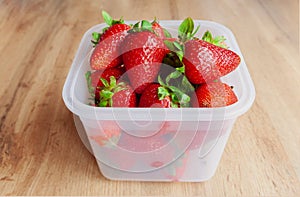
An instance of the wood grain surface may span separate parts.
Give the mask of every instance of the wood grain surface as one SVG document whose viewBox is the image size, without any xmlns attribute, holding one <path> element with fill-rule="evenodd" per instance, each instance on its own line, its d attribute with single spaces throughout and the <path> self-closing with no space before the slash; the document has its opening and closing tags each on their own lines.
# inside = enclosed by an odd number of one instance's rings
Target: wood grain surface
<svg viewBox="0 0 300 197">
<path fill-rule="evenodd" d="M 172 196 L 300 196 L 300 93 L 299 38 L 299 1 L 295 0 L 229 0 L 225 1 L 213 0 L 154 0 L 150 1 L 132 0 L 15 0 L 0 0 L 0 153 L 0 195 L 130 195 L 145 196 L 149 195 Z M 82 144 L 75 128 L 72 114 L 65 106 L 61 97 L 62 88 L 81 38 L 86 30 L 96 24 L 103 22 L 100 12 L 103 8 L 116 18 L 123 16 L 126 20 L 135 19 L 152 19 L 154 15 L 161 20 L 168 19 L 183 19 L 190 15 L 193 19 L 211 20 L 224 24 L 234 32 L 256 87 L 256 100 L 251 109 L 237 120 L 216 173 L 211 180 L 201 183 L 170 183 L 111 181 L 102 176 L 93 157 Z"/>
</svg>

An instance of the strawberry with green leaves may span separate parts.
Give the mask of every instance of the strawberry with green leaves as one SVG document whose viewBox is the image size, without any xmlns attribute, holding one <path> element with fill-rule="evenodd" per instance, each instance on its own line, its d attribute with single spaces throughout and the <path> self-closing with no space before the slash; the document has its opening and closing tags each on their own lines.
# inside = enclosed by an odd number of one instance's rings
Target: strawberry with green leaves
<svg viewBox="0 0 300 197">
<path fill-rule="evenodd" d="M 190 84 L 182 73 L 176 70 L 167 76 L 165 82 L 161 78 L 159 75 L 158 80 L 159 83 L 153 83 L 147 86 L 143 93 L 141 95 L 139 103 L 139 107 L 150 107 L 171 108 L 188 107 L 190 102 L 190 96 L 187 94 L 194 91 L 194 87 Z"/>
<path fill-rule="evenodd" d="M 236 53 L 232 51 L 227 49 L 228 47 L 225 43 L 225 39 L 223 36 L 219 36 L 213 37 L 210 31 L 206 31 L 201 39 L 194 37 L 198 30 L 199 26 L 194 31 L 194 23 L 192 19 L 188 16 L 181 24 L 178 29 L 178 36 L 179 40 L 171 42 L 166 40 L 165 43 L 170 50 L 175 53 L 185 66 L 185 74 L 191 83 L 195 84 L 199 84 L 209 82 L 219 78 L 231 72 L 237 68 L 240 63 L 240 57 Z"/>
<path fill-rule="evenodd" d="M 233 91 L 233 87 L 219 81 L 216 82 L 206 83 L 199 86 L 196 90 L 196 97 L 193 102 L 193 106 L 196 107 L 202 107 L 211 108 L 228 106 L 237 102 L 237 97 Z"/>
<path fill-rule="evenodd" d="M 100 95 L 99 93 L 100 91 L 104 86 L 101 79 L 99 78 L 103 78 L 104 79 L 110 83 L 110 77 L 112 76 L 117 80 L 124 74 L 125 70 L 125 68 L 121 66 L 117 66 L 119 67 L 108 68 L 103 70 L 97 70 L 93 72 L 90 71 L 86 72 L 85 77 L 87 81 L 88 87 L 89 92 L 91 96 L 94 101 L 95 105 L 98 105 L 100 101 Z"/>
<path fill-rule="evenodd" d="M 136 95 L 133 90 L 129 85 L 124 82 L 117 82 L 117 81 L 114 76 L 111 76 L 109 82 L 103 78 L 99 78 L 104 86 L 100 89 L 99 94 L 100 98 L 99 99 L 98 107 L 136 107 L 137 103 L 137 100 Z"/>
<path fill-rule="evenodd" d="M 134 89 L 138 94 L 142 93 L 146 86 L 153 82 L 156 78 L 160 68 L 160 66 L 165 55 L 167 50 L 164 44 L 162 39 L 158 37 L 154 32 L 153 34 L 152 24 L 149 22 L 144 20 L 139 23 L 135 24 L 134 27 L 127 36 L 126 36 L 122 45 L 123 61 L 128 74 L 129 79 Z"/>
<path fill-rule="evenodd" d="M 108 68 L 115 67 L 122 64 L 122 60 L 120 50 L 119 52 L 119 47 L 126 35 L 128 30 L 132 27 L 126 24 L 125 25 L 123 20 L 121 19 L 117 21 L 113 20 L 109 15 L 109 14 L 104 11 L 102 13 L 105 22 L 110 26 L 102 30 L 104 31 L 102 34 L 95 32 L 93 34 L 94 41 L 93 39 L 92 41 L 95 46 L 95 48 L 92 53 L 90 59 L 90 64 L 91 68 L 95 70 L 99 70 Z"/>
</svg>

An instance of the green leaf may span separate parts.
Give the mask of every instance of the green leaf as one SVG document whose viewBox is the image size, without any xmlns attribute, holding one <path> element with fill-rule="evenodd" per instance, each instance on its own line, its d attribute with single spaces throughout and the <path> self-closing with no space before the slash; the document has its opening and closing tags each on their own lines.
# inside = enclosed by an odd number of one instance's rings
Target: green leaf
<svg viewBox="0 0 300 197">
<path fill-rule="evenodd" d="M 180 89 L 183 90 L 183 91 L 189 93 L 187 92 L 191 92 L 195 90 L 194 87 L 189 81 L 185 75 L 182 80 Z"/>
<path fill-rule="evenodd" d="M 169 85 L 170 78 L 171 79 L 176 79 L 180 77 L 181 75 L 182 77 L 182 73 L 176 70 L 176 71 L 173 72 L 169 74 L 166 78 L 166 84 Z"/>
<path fill-rule="evenodd" d="M 176 68 L 176 70 L 184 74 L 185 72 L 185 66 L 181 66 L 181 67 Z"/>
<path fill-rule="evenodd" d="M 160 75 L 158 77 L 158 81 L 161 86 L 166 86 L 166 85 L 163 81 Z"/>
<path fill-rule="evenodd" d="M 205 41 L 220 47 L 224 48 L 228 48 L 228 47 L 225 42 L 226 38 L 223 36 L 216 36 L 214 39 L 210 31 L 206 31 L 202 37 L 201 39 Z"/>
<path fill-rule="evenodd" d="M 190 97 L 186 94 L 182 94 L 181 97 L 180 103 L 189 103 L 190 101 Z"/>
<path fill-rule="evenodd" d="M 112 20 L 112 25 L 119 24 L 124 24 L 124 21 L 122 16 L 119 20 Z"/>
<path fill-rule="evenodd" d="M 97 32 L 93 32 L 92 34 L 93 40 L 98 41 L 99 41 L 100 37 L 101 34 Z"/>
<path fill-rule="evenodd" d="M 106 100 L 112 98 L 112 97 L 114 93 L 110 92 L 112 91 L 105 90 L 101 90 L 100 95 L 102 98 Z"/>
<path fill-rule="evenodd" d="M 172 95 L 171 93 L 171 98 L 173 103 L 178 103 L 179 101 L 177 95 L 173 93 Z"/>
<path fill-rule="evenodd" d="M 117 79 L 113 76 L 110 76 L 110 85 L 111 87 L 115 87 L 117 83 L 116 80 Z"/>
<path fill-rule="evenodd" d="M 116 93 L 123 90 L 127 89 L 125 85 L 126 84 L 122 85 L 118 84 L 116 88 L 114 88 L 114 93 Z"/>
<path fill-rule="evenodd" d="M 178 92 L 178 94 L 182 94 L 182 91 L 178 88 L 174 86 L 168 86 L 169 89 L 173 92 L 177 94 Z"/>
<path fill-rule="evenodd" d="M 101 34 L 97 32 L 93 32 L 92 34 L 92 38 L 94 38 L 90 41 L 92 42 L 94 47 L 98 44 L 101 36 Z"/>
<path fill-rule="evenodd" d="M 151 27 L 152 29 L 152 25 L 149 21 L 145 20 L 142 20 L 141 23 L 141 27 L 146 28 Z"/>
<path fill-rule="evenodd" d="M 176 53 L 181 62 L 182 62 L 184 54 L 183 51 L 177 51 Z"/>
<path fill-rule="evenodd" d="M 202 39 L 203 40 L 207 42 L 210 42 L 211 43 L 213 39 L 212 36 L 211 32 L 207 31 L 203 34 Z"/>
<path fill-rule="evenodd" d="M 141 22 L 141 26 L 142 30 L 147 30 L 152 32 L 153 31 L 152 26 L 152 25 L 149 21 L 145 20 L 142 20 Z"/>
<path fill-rule="evenodd" d="M 101 81 L 105 87 L 109 87 L 109 84 L 107 80 L 103 78 L 100 78 Z"/>
<path fill-rule="evenodd" d="M 191 38 L 195 36 L 195 35 L 198 31 L 200 27 L 200 25 L 198 25 L 194 32 L 191 34 Z"/>
<path fill-rule="evenodd" d="M 179 35 L 182 36 L 186 35 L 188 33 L 192 33 L 194 28 L 194 23 L 192 19 L 192 18 L 189 17 L 185 19 L 180 25 L 178 29 Z"/>
<path fill-rule="evenodd" d="M 178 42 L 173 42 L 174 45 L 178 50 L 183 51 L 183 45 L 182 45 Z"/>
<path fill-rule="evenodd" d="M 139 28 L 140 26 L 140 22 L 136 22 L 138 23 L 134 24 L 133 28 Z"/>
<path fill-rule="evenodd" d="M 183 92 L 178 88 L 174 86 L 170 86 L 168 87 L 175 95 L 176 93 L 177 98 L 179 99 L 179 103 L 181 104 L 185 104 L 189 103 L 190 99 L 190 97 L 186 94 Z"/>
<path fill-rule="evenodd" d="M 166 38 L 172 38 L 172 35 L 171 34 L 167 29 L 163 28 L 163 31 Z"/>
<path fill-rule="evenodd" d="M 162 87 L 158 87 L 158 96 L 159 100 L 162 100 L 166 97 L 170 95 L 170 94 L 166 88 L 161 86 Z"/>
<path fill-rule="evenodd" d="M 112 18 L 107 12 L 103 10 L 102 13 L 103 18 L 107 25 L 112 26 L 113 19 Z"/>
<path fill-rule="evenodd" d="M 168 49 L 172 51 L 176 51 L 176 49 L 173 43 L 174 42 L 172 42 L 168 40 L 164 40 L 164 43 Z"/>
<path fill-rule="evenodd" d="M 178 36 L 181 41 L 184 42 L 189 38 L 192 33 L 194 29 L 194 23 L 192 19 L 192 18 L 189 17 L 185 19 L 180 25 L 178 29 Z"/>
<path fill-rule="evenodd" d="M 100 100 L 99 106 L 102 107 L 106 107 L 108 103 L 108 101 L 106 100 L 102 100 L 101 102 Z"/>
</svg>

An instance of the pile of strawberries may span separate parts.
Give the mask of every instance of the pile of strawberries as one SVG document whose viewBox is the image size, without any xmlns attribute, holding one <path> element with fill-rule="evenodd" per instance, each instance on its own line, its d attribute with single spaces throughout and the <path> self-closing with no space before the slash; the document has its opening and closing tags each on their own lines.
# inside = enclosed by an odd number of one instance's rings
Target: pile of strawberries
<svg viewBox="0 0 300 197">
<path fill-rule="evenodd" d="M 155 20 L 151 22 L 143 20 L 133 25 L 125 24 L 123 20 L 113 20 L 104 10 L 102 13 L 104 19 L 108 26 L 100 32 L 94 32 L 92 42 L 94 46 L 90 59 L 90 66 L 92 70 L 87 72 L 86 76 L 89 92 L 93 101 L 92 105 L 100 107 L 159 107 L 163 108 L 194 107 L 220 107 L 230 105 L 238 101 L 238 99 L 233 91 L 233 87 L 221 82 L 220 78 L 236 69 L 240 63 L 240 57 L 234 52 L 228 49 L 223 36 L 219 36 L 213 37 L 209 31 L 205 32 L 201 39 L 194 36 L 200 27 L 194 28 L 194 21 L 190 18 L 186 18 L 181 24 L 178 29 L 178 37 L 174 37 Z"/>
</svg>

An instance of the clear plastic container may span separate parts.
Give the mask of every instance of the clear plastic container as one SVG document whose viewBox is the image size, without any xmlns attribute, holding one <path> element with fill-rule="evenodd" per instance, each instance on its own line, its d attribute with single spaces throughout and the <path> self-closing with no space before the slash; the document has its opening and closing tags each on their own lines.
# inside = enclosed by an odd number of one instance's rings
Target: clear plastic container
<svg viewBox="0 0 300 197">
<path fill-rule="evenodd" d="M 88 105 L 89 96 L 85 79 L 85 72 L 89 70 L 88 58 L 92 49 L 91 41 L 91 33 L 103 29 L 106 24 L 100 24 L 93 27 L 84 34 L 63 89 L 63 99 L 67 107 L 74 115 L 75 124 L 79 135 L 86 146 L 96 158 L 99 168 L 103 175 L 109 179 L 118 180 L 163 181 L 173 181 L 196 182 L 208 180 L 214 175 L 231 131 L 236 119 L 250 108 L 255 98 L 255 90 L 242 55 L 232 32 L 227 28 L 215 22 L 196 20 L 194 25 L 201 25 L 200 30 L 197 35 L 201 36 L 206 30 L 210 30 L 214 35 L 223 35 L 227 38 L 226 42 L 231 49 L 241 56 L 241 63 L 237 69 L 224 77 L 222 77 L 222 81 L 230 85 L 234 86 L 234 90 L 238 98 L 238 102 L 230 106 L 218 108 L 180 108 L 176 109 L 152 108 L 99 108 Z M 174 34 L 181 21 L 160 21 L 160 24 Z M 129 24 L 136 21 L 128 21 Z"/>
</svg>

